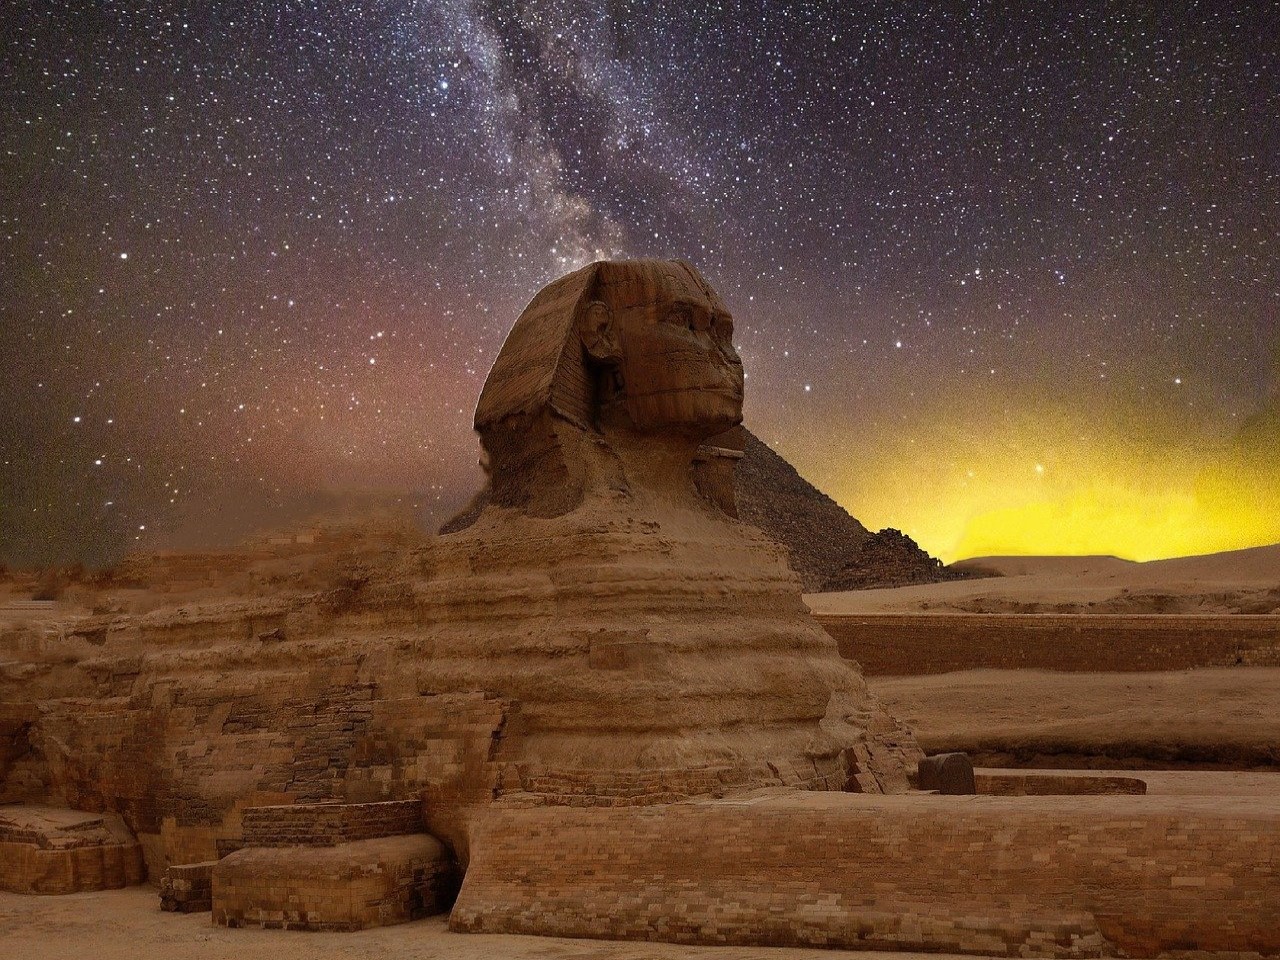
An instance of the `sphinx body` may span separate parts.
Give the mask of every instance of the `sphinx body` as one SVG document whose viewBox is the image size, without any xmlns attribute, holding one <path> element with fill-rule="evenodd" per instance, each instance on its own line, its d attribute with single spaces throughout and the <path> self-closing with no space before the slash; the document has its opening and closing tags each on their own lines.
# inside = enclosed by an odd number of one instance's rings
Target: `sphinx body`
<svg viewBox="0 0 1280 960">
<path fill-rule="evenodd" d="M 486 683 L 512 691 L 521 708 L 507 733 L 518 768 L 589 794 L 596 783 L 607 795 L 644 797 L 659 780 L 658 794 L 684 796 L 730 785 L 788 784 L 821 789 L 900 790 L 917 755 L 910 734 L 877 707 L 855 665 L 839 658 L 833 642 L 809 616 L 782 548 L 733 518 L 732 484 L 723 482 L 738 452 L 744 380 L 727 307 L 694 268 L 680 260 L 595 263 L 552 284 L 535 298 L 512 330 L 483 391 L 475 420 L 487 458 L 489 488 L 471 525 L 440 539 L 433 589 L 442 608 L 465 597 L 481 582 L 487 616 L 501 616 L 520 640 L 495 651 Z"/>
<path fill-rule="evenodd" d="M 139 836 L 152 864 L 214 858 L 239 844 L 240 811 L 251 805 L 335 799 L 351 802 L 425 797 L 428 825 L 464 849 L 468 809 L 488 803 L 619 804 L 666 802 L 764 784 L 876 792 L 904 790 L 919 754 L 912 737 L 871 698 L 858 670 L 809 616 L 782 549 L 733 518 L 730 475 L 744 383 L 728 310 L 697 272 L 682 262 L 595 263 L 541 290 L 516 322 L 485 385 L 475 416 L 489 482 L 478 508 L 437 539 L 406 535 L 318 552 L 274 583 L 229 599 L 12 631 L 4 635 L 6 669 L 0 679 L 0 801 L 38 801 L 119 813 Z"/>
</svg>

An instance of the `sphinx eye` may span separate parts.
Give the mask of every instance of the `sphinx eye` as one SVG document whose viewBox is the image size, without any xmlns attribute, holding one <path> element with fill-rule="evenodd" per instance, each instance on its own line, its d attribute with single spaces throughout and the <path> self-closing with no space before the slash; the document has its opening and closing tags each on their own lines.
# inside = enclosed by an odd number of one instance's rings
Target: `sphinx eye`
<svg viewBox="0 0 1280 960">
<path fill-rule="evenodd" d="M 691 330 L 694 329 L 695 324 L 692 310 L 688 307 L 679 305 L 671 308 L 666 317 L 665 322 L 677 326 L 681 326 Z"/>
</svg>

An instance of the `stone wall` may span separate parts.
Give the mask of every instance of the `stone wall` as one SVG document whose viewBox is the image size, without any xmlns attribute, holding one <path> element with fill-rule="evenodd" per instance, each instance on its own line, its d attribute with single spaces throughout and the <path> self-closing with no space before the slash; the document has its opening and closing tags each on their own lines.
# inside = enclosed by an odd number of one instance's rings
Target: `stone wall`
<svg viewBox="0 0 1280 960">
<path fill-rule="evenodd" d="M 142 883 L 146 876 L 141 849 L 137 843 L 79 847 L 67 849 L 42 849 L 32 844 L 0 840 L 0 890 L 16 893 L 35 894 L 63 894 L 121 888 Z"/>
<path fill-rule="evenodd" d="M 418 919 L 447 909 L 456 891 L 456 867 L 440 843 L 425 833 L 352 842 L 330 847 L 280 847 L 244 848 L 216 863 L 212 876 L 213 923 L 223 926 L 305 930 L 351 931 Z"/>
<path fill-rule="evenodd" d="M 507 703 L 478 693 L 379 698 L 369 685 L 357 682 L 351 666 L 338 662 L 310 677 L 269 673 L 143 687 L 138 694 L 99 701 L 56 701 L 46 711 L 38 747 L 47 761 L 53 802 L 82 809 L 117 808 L 143 844 L 151 871 L 159 877 L 167 865 L 218 859 L 245 845 L 242 820 L 250 809 L 289 803 L 309 807 L 321 802 L 411 800 L 421 829 L 419 797 L 427 786 L 457 780 L 467 769 L 486 763 L 506 715 Z M 282 686 L 295 695 L 280 696 Z"/>
<path fill-rule="evenodd" d="M 472 834 L 471 863 L 450 924 L 459 931 L 667 941 L 694 944 L 818 946 L 1037 957 L 1152 956 L 1187 949 L 1280 954 L 1280 812 L 1258 800 L 1172 797 L 879 797 L 832 794 L 801 794 L 640 808 L 550 810 L 489 808 Z"/>
<path fill-rule="evenodd" d="M 120 818 L 110 814 L 99 814 L 41 806 L 0 806 L 0 890 L 33 894 L 60 894 L 118 888 L 143 882 L 146 876 L 141 848 Z"/>
<path fill-rule="evenodd" d="M 1002 796 L 1072 796 L 1122 794 L 1143 795 L 1148 791 L 1145 781 L 1135 776 L 1097 774 L 1074 771 L 1053 772 L 1040 770 L 1003 770 L 979 769 L 974 771 L 976 791 L 980 794 Z"/>
<path fill-rule="evenodd" d="M 1063 671 L 1159 671 L 1270 662 L 1280 653 L 1280 630 L 1275 616 L 1239 616 L 1145 615 L 964 614 L 924 613 L 816 617 L 821 625 L 836 639 L 842 656 L 858 661 L 867 676 L 905 676 L 975 669 L 1039 669 Z"/>
<path fill-rule="evenodd" d="M 342 843 L 422 832 L 422 802 L 415 800 L 354 804 L 322 803 L 252 807 L 242 812 L 242 838 L 244 845 L 257 847 L 306 846 L 332 846 Z"/>
</svg>

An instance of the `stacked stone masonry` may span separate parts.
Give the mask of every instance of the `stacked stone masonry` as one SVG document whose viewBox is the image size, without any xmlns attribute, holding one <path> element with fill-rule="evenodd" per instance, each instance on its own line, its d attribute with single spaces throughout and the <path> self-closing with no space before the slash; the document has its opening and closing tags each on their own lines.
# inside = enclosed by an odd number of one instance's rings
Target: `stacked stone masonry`
<svg viewBox="0 0 1280 960">
<path fill-rule="evenodd" d="M 254 847 L 311 846 L 329 846 L 363 840 L 423 832 L 421 801 L 411 800 L 356 804 L 320 803 L 255 807 L 244 810 L 242 816 L 243 844 Z"/>
<path fill-rule="evenodd" d="M 1075 772 L 1009 771 L 976 770 L 974 774 L 977 793 L 996 796 L 1069 796 L 1115 794 L 1145 795 L 1147 790 L 1146 782 L 1137 776 L 1089 774 Z"/>
<path fill-rule="evenodd" d="M 168 912 L 200 912 L 212 910 L 212 873 L 217 861 L 206 861 L 199 863 L 169 866 L 160 882 L 161 910 Z"/>
<path fill-rule="evenodd" d="M 0 890 L 28 894 L 62 894 L 119 888 L 144 882 L 146 874 L 141 848 L 120 819 L 112 814 L 97 814 L 39 806 L 0 806 Z"/>
<path fill-rule="evenodd" d="M 1280 662 L 1280 636 L 1274 616 L 1104 615 L 911 613 L 816 617 L 826 631 L 837 640 L 842 655 L 858 662 L 867 676 L 910 676 L 985 668 L 1132 672 L 1159 671 Z"/>
<path fill-rule="evenodd" d="M 450 924 L 462 931 L 711 944 L 830 947 L 1034 957 L 1153 956 L 1187 950 L 1280 954 L 1280 810 L 1242 800 L 1227 810 L 1217 798 L 1083 797 L 882 797 L 810 794 L 639 808 L 581 810 L 489 809 L 472 836 L 471 864 Z"/>
<path fill-rule="evenodd" d="M 410 921 L 447 910 L 457 891 L 457 867 L 440 842 L 425 834 L 356 841 L 329 847 L 267 847 L 242 849 L 218 862 L 212 872 L 213 922 L 221 926 L 321 931 L 350 931 Z"/>
</svg>

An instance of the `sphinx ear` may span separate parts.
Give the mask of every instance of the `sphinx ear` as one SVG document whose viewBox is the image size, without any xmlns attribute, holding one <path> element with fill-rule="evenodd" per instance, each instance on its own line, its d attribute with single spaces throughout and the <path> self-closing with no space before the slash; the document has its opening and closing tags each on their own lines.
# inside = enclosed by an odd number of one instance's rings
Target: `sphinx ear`
<svg viewBox="0 0 1280 960">
<path fill-rule="evenodd" d="M 594 360 L 604 363 L 618 363 L 621 359 L 621 347 L 614 320 L 613 312 L 607 304 L 597 300 L 589 303 L 580 313 L 578 323 L 579 338 L 585 350 Z"/>
</svg>

